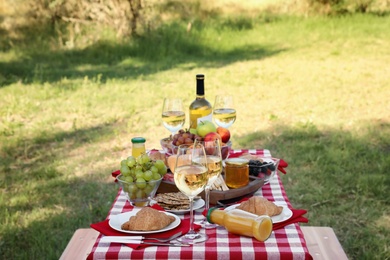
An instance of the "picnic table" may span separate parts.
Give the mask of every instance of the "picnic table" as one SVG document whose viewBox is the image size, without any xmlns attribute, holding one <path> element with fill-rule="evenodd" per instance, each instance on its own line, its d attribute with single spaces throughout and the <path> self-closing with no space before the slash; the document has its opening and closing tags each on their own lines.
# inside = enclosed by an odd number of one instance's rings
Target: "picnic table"
<svg viewBox="0 0 390 260">
<path fill-rule="evenodd" d="M 264 242 L 260 242 L 253 238 L 235 235 L 227 232 L 225 228 L 221 226 L 214 229 L 199 229 L 199 232 L 207 234 L 209 239 L 203 243 L 195 244 L 188 247 L 154 246 L 143 247 L 134 249 L 124 244 L 101 242 L 102 234 L 97 237 L 91 251 L 88 255 L 88 259 L 207 259 L 296 259 L 311 259 L 313 258 L 308 249 L 303 232 L 298 222 L 290 223 L 273 231 L 270 237 Z M 270 181 L 255 192 L 252 196 L 262 196 L 270 200 L 286 206 L 296 212 L 286 193 L 278 172 Z M 127 200 L 123 191 L 120 189 L 107 216 L 106 221 L 115 215 L 134 210 Z M 195 222 L 201 221 L 204 217 L 202 213 L 202 208 L 194 212 Z M 251 152 L 251 150 L 233 150 L 231 156 L 237 155 L 244 152 Z M 178 216 L 183 220 L 189 219 L 189 214 L 183 214 Z M 270 153 L 266 150 L 255 150 L 254 153 Z"/>
</svg>

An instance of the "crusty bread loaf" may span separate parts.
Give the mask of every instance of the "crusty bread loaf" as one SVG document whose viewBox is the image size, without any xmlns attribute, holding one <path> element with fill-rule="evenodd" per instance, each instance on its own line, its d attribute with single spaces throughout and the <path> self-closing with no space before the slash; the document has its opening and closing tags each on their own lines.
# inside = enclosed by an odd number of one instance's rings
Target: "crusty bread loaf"
<svg viewBox="0 0 390 260">
<path fill-rule="evenodd" d="M 152 150 L 149 154 L 150 159 L 153 161 L 162 160 L 167 167 L 168 167 L 168 165 L 167 158 L 165 153 L 161 153 L 160 151 L 156 150 Z"/>
<path fill-rule="evenodd" d="M 172 173 L 174 172 L 175 168 L 176 161 L 178 157 L 177 155 L 172 155 L 168 157 L 167 162 L 168 160 L 168 165 Z M 185 155 L 180 155 L 178 161 L 178 166 L 184 165 L 186 163 L 191 160 L 191 158 L 189 154 Z"/>
<path fill-rule="evenodd" d="M 243 202 L 236 208 L 258 215 L 267 215 L 271 217 L 274 216 L 278 215 L 282 212 L 283 208 L 282 206 L 278 206 L 271 202 L 266 199 L 267 198 L 257 196 L 253 196 L 248 200 L 244 202 Z"/>
<path fill-rule="evenodd" d="M 144 207 L 134 216 L 130 217 L 129 221 L 125 222 L 121 227 L 123 230 L 140 231 L 146 231 L 159 230 L 164 228 L 173 222 L 174 222 L 175 218 L 162 212 L 149 207 Z"/>
</svg>

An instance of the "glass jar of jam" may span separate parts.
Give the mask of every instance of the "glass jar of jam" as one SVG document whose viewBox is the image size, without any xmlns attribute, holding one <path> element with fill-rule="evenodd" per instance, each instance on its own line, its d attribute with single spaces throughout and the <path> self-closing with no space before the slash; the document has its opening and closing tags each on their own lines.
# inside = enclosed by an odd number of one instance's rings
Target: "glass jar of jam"
<svg viewBox="0 0 390 260">
<path fill-rule="evenodd" d="M 248 166 L 249 161 L 247 159 L 237 158 L 232 158 L 225 161 L 226 164 L 225 169 L 225 179 L 226 185 L 230 188 L 240 188 L 246 186 L 249 182 L 249 164 Z"/>
</svg>

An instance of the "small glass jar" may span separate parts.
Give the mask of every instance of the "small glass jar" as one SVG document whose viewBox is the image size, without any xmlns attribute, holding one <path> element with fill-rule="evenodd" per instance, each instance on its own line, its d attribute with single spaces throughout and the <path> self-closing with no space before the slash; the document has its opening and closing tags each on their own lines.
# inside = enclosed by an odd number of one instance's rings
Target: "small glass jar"
<svg viewBox="0 0 390 260">
<path fill-rule="evenodd" d="M 230 188 L 240 188 L 246 186 L 249 182 L 249 164 L 248 166 L 249 161 L 245 159 L 239 158 L 232 158 L 225 161 L 226 164 L 225 169 L 225 179 L 226 185 Z"/>
<path fill-rule="evenodd" d="M 141 137 L 135 137 L 131 139 L 132 145 L 132 156 L 136 158 L 137 157 L 142 154 L 145 154 L 146 152 L 145 144 L 146 140 L 145 138 Z"/>
</svg>

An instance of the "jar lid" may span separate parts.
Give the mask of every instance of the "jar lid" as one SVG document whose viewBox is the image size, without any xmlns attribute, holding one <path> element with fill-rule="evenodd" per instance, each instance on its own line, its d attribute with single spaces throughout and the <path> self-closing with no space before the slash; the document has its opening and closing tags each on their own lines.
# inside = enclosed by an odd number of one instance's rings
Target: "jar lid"
<svg viewBox="0 0 390 260">
<path fill-rule="evenodd" d="M 243 166 L 248 164 L 249 162 L 249 160 L 241 158 L 231 158 L 227 160 L 224 162 L 228 165 L 235 166 Z"/>
<path fill-rule="evenodd" d="M 142 137 L 135 137 L 131 139 L 131 142 L 134 143 L 145 143 L 146 139 Z"/>
<path fill-rule="evenodd" d="M 211 220 L 211 215 L 212 211 L 213 211 L 217 208 L 213 207 L 209 209 L 207 213 L 206 218 L 209 223 L 214 224 Z"/>
</svg>

